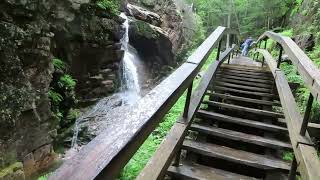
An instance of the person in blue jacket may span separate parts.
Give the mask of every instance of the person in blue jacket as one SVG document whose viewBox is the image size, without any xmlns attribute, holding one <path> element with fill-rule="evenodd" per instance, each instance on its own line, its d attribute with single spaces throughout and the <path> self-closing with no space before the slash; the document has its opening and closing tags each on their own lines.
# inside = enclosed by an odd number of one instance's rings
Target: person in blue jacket
<svg viewBox="0 0 320 180">
<path fill-rule="evenodd" d="M 251 36 L 250 38 L 249 36 L 249 39 L 248 37 L 242 45 L 241 44 L 242 52 L 242 56 L 247 56 L 249 51 L 250 46 L 251 46 L 254 41 Z"/>
</svg>

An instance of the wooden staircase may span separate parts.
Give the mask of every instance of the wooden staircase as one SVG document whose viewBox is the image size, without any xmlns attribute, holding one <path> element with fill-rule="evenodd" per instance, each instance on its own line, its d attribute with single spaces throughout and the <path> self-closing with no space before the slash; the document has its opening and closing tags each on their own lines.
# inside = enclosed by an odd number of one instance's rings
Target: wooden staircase
<svg viewBox="0 0 320 180">
<path fill-rule="evenodd" d="M 290 169 L 290 162 L 282 161 L 282 156 L 285 151 L 292 151 L 287 129 L 278 121 L 285 116 L 281 111 L 281 107 L 278 96 L 274 93 L 273 78 L 271 72 L 256 66 L 231 65 L 223 64 L 213 80 L 214 83 L 208 91 L 206 97 L 196 115 L 196 119 L 193 124 L 189 127 L 189 135 L 185 139 L 182 147 L 181 160 L 179 164 L 170 166 L 167 172 L 167 176 L 172 179 L 271 179 L 267 177 L 275 177 L 279 179 L 285 179 Z"/>
</svg>

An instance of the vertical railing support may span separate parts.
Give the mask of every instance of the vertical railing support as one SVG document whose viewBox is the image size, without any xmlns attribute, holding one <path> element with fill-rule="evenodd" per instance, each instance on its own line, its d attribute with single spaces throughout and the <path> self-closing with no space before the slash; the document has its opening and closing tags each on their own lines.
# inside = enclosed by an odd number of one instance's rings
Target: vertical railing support
<svg viewBox="0 0 320 180">
<path fill-rule="evenodd" d="M 217 60 L 219 61 L 220 57 L 221 46 L 222 44 L 222 38 L 219 42 L 218 47 L 216 59 Z"/>
<path fill-rule="evenodd" d="M 231 55 L 229 55 L 228 60 L 228 64 L 230 64 Z"/>
<path fill-rule="evenodd" d="M 265 50 L 267 47 L 267 40 L 268 42 L 267 38 L 265 41 L 264 48 Z M 264 65 L 265 59 L 263 55 L 262 64 L 262 68 Z"/>
<path fill-rule="evenodd" d="M 183 119 L 186 120 L 188 117 L 189 110 L 191 99 L 192 92 L 193 86 L 193 81 L 192 81 L 187 91 L 187 95 L 185 103 L 183 115 Z M 180 162 L 181 149 L 180 147 L 177 153 L 174 161 L 173 166 L 179 166 Z"/>
<path fill-rule="evenodd" d="M 192 82 L 189 87 L 187 91 L 187 95 L 185 103 L 185 105 L 184 109 L 183 118 L 188 118 L 189 108 L 191 99 L 193 84 L 193 82 Z"/>
<path fill-rule="evenodd" d="M 300 135 L 305 136 L 307 130 L 308 124 L 310 117 L 312 106 L 314 99 L 313 95 L 310 93 L 306 108 L 303 121 L 301 126 Z"/>
<path fill-rule="evenodd" d="M 281 63 L 282 59 L 283 49 L 281 45 L 279 43 L 279 46 L 280 50 L 277 64 L 277 68 L 280 68 Z"/>
<path fill-rule="evenodd" d="M 298 165 L 295 156 L 292 162 L 291 167 L 288 178 L 288 180 L 296 180 L 296 174 Z"/>
</svg>

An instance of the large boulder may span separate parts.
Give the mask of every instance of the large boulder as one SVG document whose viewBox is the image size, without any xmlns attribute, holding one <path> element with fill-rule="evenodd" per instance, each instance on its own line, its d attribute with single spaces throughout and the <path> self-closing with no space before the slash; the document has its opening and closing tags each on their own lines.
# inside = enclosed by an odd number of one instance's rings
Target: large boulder
<svg viewBox="0 0 320 180">
<path fill-rule="evenodd" d="M 153 65 L 174 65 L 174 55 L 172 51 L 172 44 L 169 38 L 167 33 L 162 29 L 140 20 L 132 20 L 130 24 L 130 42 L 137 50 L 140 55 L 149 63 Z"/>
<path fill-rule="evenodd" d="M 127 9 L 130 15 L 134 17 L 139 20 L 141 20 L 156 26 L 160 26 L 162 22 L 161 21 L 161 16 L 156 13 L 150 11 L 141 7 L 133 5 L 128 3 L 127 5 Z"/>
</svg>

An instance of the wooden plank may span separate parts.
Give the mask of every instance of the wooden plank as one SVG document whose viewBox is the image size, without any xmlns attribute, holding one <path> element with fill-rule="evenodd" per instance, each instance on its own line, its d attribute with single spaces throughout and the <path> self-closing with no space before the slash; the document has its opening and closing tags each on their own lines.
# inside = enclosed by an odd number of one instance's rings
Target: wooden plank
<svg viewBox="0 0 320 180">
<path fill-rule="evenodd" d="M 236 117 L 233 117 L 217 113 L 203 110 L 199 110 L 197 114 L 197 117 L 201 118 L 205 118 L 212 119 L 218 121 L 236 124 L 244 126 L 252 127 L 269 131 L 276 132 L 283 132 L 287 133 L 288 131 L 287 129 L 283 127 L 265 123 L 252 120 L 244 119 Z"/>
<path fill-rule="evenodd" d="M 270 73 L 270 71 L 264 67 L 264 68 L 259 67 L 255 66 L 245 66 L 237 64 L 224 64 L 221 68 L 221 69 L 228 70 L 236 70 L 248 72 L 265 73 Z"/>
<path fill-rule="evenodd" d="M 225 64 L 220 68 L 229 69 L 236 69 L 245 71 L 258 72 L 271 72 L 265 68 L 263 68 L 255 66 L 247 66 L 236 64 Z"/>
<path fill-rule="evenodd" d="M 241 175 L 215 168 L 205 166 L 193 163 L 188 162 L 184 162 L 183 165 L 177 167 L 173 166 L 170 166 L 168 170 L 168 175 L 179 179 L 190 180 L 194 180 L 198 179 L 203 180 L 258 180 L 255 178 Z"/>
<path fill-rule="evenodd" d="M 262 80 L 272 81 L 272 78 L 258 75 L 251 75 L 236 73 L 220 71 L 219 70 L 218 74 L 224 76 L 222 75 L 235 76 L 245 78 L 251 78 L 255 79 Z"/>
<path fill-rule="evenodd" d="M 241 90 L 237 89 L 229 88 L 218 86 L 214 86 L 214 88 L 213 86 L 214 90 L 219 90 L 227 92 L 241 93 L 242 94 L 251 95 L 265 97 L 273 97 L 275 98 L 278 97 L 273 94 L 268 93 L 254 92 Z"/>
<path fill-rule="evenodd" d="M 212 96 L 221 98 L 225 100 L 233 100 L 238 101 L 251 103 L 261 105 L 277 106 L 282 105 L 278 102 L 269 101 L 263 100 L 255 99 L 243 97 L 230 95 L 230 94 L 211 93 L 210 95 Z"/>
<path fill-rule="evenodd" d="M 183 144 L 183 148 L 190 151 L 206 156 L 222 159 L 236 163 L 266 170 L 284 170 L 288 171 L 290 168 L 290 164 L 281 160 L 273 159 L 271 159 L 262 155 L 252 153 L 244 151 L 218 145 L 214 144 L 206 143 L 202 143 L 190 140 L 185 140 Z"/>
<path fill-rule="evenodd" d="M 218 78 L 214 80 L 217 81 L 218 81 L 231 83 L 243 85 L 247 85 L 250 86 L 255 87 L 270 88 L 271 90 L 272 86 L 271 84 L 265 84 L 261 83 L 253 82 L 246 81 L 236 80 L 225 78 Z"/>
<path fill-rule="evenodd" d="M 268 84 L 272 85 L 273 83 L 273 81 L 269 80 L 264 80 L 252 78 L 239 77 L 235 75 L 218 74 L 217 74 L 217 76 L 216 74 L 217 78 L 224 78 L 238 80 L 253 82 Z"/>
<path fill-rule="evenodd" d="M 236 84 L 223 82 L 219 81 L 216 81 L 215 84 L 217 84 L 219 86 L 224 87 L 228 87 L 238 89 L 253 91 L 260 92 L 271 93 L 271 89 L 256 87 L 249 86 Z"/>
<path fill-rule="evenodd" d="M 281 113 L 280 113 L 269 111 L 258 109 L 250 108 L 236 105 L 223 103 L 211 101 L 204 101 L 204 103 L 210 105 L 208 106 L 213 106 L 218 107 L 225 108 L 233 110 L 245 112 L 252 113 L 260 115 L 273 117 L 278 118 L 282 118 L 285 116 Z"/>
<path fill-rule="evenodd" d="M 245 133 L 224 129 L 211 126 L 204 126 L 196 124 L 192 124 L 194 125 L 191 125 L 190 129 L 194 131 L 200 132 L 214 136 L 226 139 L 229 139 L 237 141 L 249 143 L 274 149 L 292 149 L 292 148 L 291 144 L 273 139 L 271 139 L 263 137 Z"/>
<path fill-rule="evenodd" d="M 286 123 L 288 128 L 289 132 L 290 139 L 293 146 L 293 150 L 299 166 L 298 166 L 302 179 L 312 180 L 316 180 L 320 179 L 320 163 L 319 159 L 317 155 L 317 150 L 311 145 L 313 144 L 307 132 L 306 136 L 300 136 L 300 130 L 303 118 L 300 113 L 299 109 L 296 102 L 286 78 L 285 74 L 279 69 L 278 69 L 272 64 L 274 60 L 270 54 L 264 57 L 274 75 L 279 95 L 285 116 Z M 264 52 L 264 56 L 267 52 Z"/>
<path fill-rule="evenodd" d="M 194 117 L 201 103 L 211 81 L 217 69 L 225 60 L 235 47 L 233 44 L 232 48 L 227 49 L 224 53 L 221 54 L 219 61 L 215 61 L 209 68 L 206 72 L 203 77 L 200 81 L 199 85 L 194 92 L 191 97 L 191 101 L 188 112 L 188 116 L 186 118 L 182 118 L 176 123 L 167 136 L 143 170 L 141 172 L 137 178 L 139 180 L 143 180 L 141 179 L 147 180 L 162 179 L 173 158 L 176 153 L 177 149 L 181 146 L 181 142 L 187 132 L 187 127 L 191 124 Z"/>
<path fill-rule="evenodd" d="M 236 69 L 221 69 L 218 71 L 222 72 L 226 72 L 234 74 L 243 74 L 247 75 L 260 76 L 269 77 L 269 78 L 271 77 L 272 79 L 273 76 L 271 72 L 255 72 Z"/>
<path fill-rule="evenodd" d="M 118 117 L 123 123 L 110 126 L 80 150 L 81 151 L 68 160 L 48 178 L 52 180 L 77 179 L 77 180 L 86 179 L 113 179 L 117 177 L 119 173 L 142 144 L 145 140 L 153 131 L 163 119 L 166 114 L 191 84 L 212 51 L 213 46 L 217 44 L 219 39 L 223 36 L 225 27 L 218 27 L 192 55 L 189 59 L 172 74 L 150 92 L 129 110 L 124 112 Z"/>
</svg>

